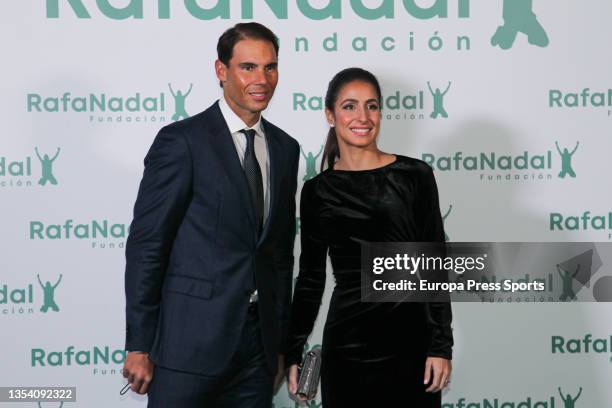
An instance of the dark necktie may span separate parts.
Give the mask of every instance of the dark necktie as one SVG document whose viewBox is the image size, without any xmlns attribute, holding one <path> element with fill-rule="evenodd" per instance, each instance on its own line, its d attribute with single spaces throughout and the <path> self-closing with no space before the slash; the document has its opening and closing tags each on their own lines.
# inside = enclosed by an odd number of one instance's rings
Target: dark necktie
<svg viewBox="0 0 612 408">
<path fill-rule="evenodd" d="M 263 223 L 264 203 L 263 184 L 261 170 L 255 154 L 254 145 L 254 138 L 256 132 L 252 129 L 244 129 L 240 131 L 246 135 L 247 145 L 243 163 L 245 175 L 248 183 L 256 219 L 257 236 L 259 237 Z"/>
</svg>

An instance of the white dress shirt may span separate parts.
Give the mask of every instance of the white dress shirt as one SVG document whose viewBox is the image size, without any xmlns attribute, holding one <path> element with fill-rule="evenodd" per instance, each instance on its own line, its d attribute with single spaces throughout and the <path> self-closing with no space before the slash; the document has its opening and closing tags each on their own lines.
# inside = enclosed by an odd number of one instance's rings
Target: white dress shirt
<svg viewBox="0 0 612 408">
<path fill-rule="evenodd" d="M 247 145 L 246 136 L 241 130 L 246 129 L 251 129 L 255 130 L 254 145 L 255 154 L 261 170 L 264 196 L 264 206 L 263 223 L 265 224 L 269 211 L 270 199 L 269 195 L 270 188 L 269 157 L 266 138 L 262 124 L 261 118 L 251 127 L 247 126 L 235 113 L 229 106 L 224 98 L 219 98 L 219 107 L 231 134 L 241 165 L 243 165 Z"/>
</svg>

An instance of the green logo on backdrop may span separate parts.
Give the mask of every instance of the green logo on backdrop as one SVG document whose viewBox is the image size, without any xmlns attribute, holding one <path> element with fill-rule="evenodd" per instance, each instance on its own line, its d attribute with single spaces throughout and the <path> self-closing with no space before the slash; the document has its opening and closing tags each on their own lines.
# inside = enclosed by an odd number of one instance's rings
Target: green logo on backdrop
<svg viewBox="0 0 612 408">
<path fill-rule="evenodd" d="M 30 221 L 29 226 L 29 240 L 86 240 L 90 242 L 91 248 L 100 249 L 107 249 L 124 248 L 126 239 L 129 231 L 129 225 L 121 223 L 111 223 L 108 219 L 100 220 L 93 220 L 87 223 L 81 223 L 75 224 L 74 219 L 69 219 L 59 224 L 47 224 L 41 221 Z"/>
<path fill-rule="evenodd" d="M 612 211 L 610 211 L 606 214 L 602 213 L 593 213 L 589 210 L 585 210 L 580 214 L 565 214 L 557 212 L 553 212 L 549 213 L 549 231 L 591 231 L 608 232 L 608 239 L 612 239 Z"/>
<path fill-rule="evenodd" d="M 449 81 L 446 89 L 442 92 L 439 87 L 433 90 L 429 81 L 428 80 L 427 84 L 430 91 L 433 97 L 433 102 L 434 106 L 433 111 L 430 116 L 433 119 L 437 119 L 439 115 L 444 118 L 448 118 L 448 115 L 443 105 L 443 99 L 446 94 L 451 86 L 451 82 Z"/>
<path fill-rule="evenodd" d="M 509 182 L 540 180 L 552 180 L 554 173 L 553 168 L 559 165 L 560 171 L 556 177 L 563 179 L 567 176 L 575 178 L 576 174 L 571 161 L 579 145 L 578 141 L 571 152 L 566 148 L 561 149 L 557 141 L 555 145 L 560 157 L 560 163 L 556 164 L 553 158 L 552 150 L 536 152 L 526 150 L 521 154 L 501 154 L 497 152 L 481 152 L 465 155 L 463 151 L 458 151 L 451 155 L 438 155 L 431 153 L 423 153 L 421 159 L 431 166 L 435 171 L 450 172 L 468 172 L 477 173 L 481 181 L 511 181 Z"/>
<path fill-rule="evenodd" d="M 556 147 L 558 152 L 561 157 L 561 171 L 558 176 L 560 178 L 565 178 L 566 174 L 573 178 L 577 177 L 571 165 L 571 160 L 573 155 L 578 148 L 580 142 L 576 142 L 575 146 L 570 153 L 566 147 L 562 151 L 560 148 L 558 142 L 555 142 Z"/>
<path fill-rule="evenodd" d="M 302 146 L 300 146 L 301 153 L 304 158 L 306 166 L 306 171 L 302 181 L 308 181 L 318 175 L 317 166 L 317 158 L 321 155 L 324 146 L 322 145 L 318 153 L 314 156 L 312 152 L 305 153 Z"/>
<path fill-rule="evenodd" d="M 423 88 L 417 91 L 408 93 L 400 90 L 392 90 L 385 93 L 382 98 L 382 119 L 391 120 L 406 120 L 410 121 L 419 120 L 425 120 L 427 115 L 430 119 L 448 118 L 449 116 L 445 104 L 447 95 L 452 83 L 449 81 L 444 89 L 436 88 L 434 89 L 429 80 L 427 83 L 427 89 Z M 318 96 L 308 95 L 302 92 L 294 92 L 292 95 L 292 107 L 293 111 L 324 111 L 324 97 Z M 426 97 L 431 93 L 431 98 Z"/>
<path fill-rule="evenodd" d="M 533 0 L 503 0 L 503 25 L 499 27 L 491 39 L 492 46 L 498 46 L 502 49 L 506 50 L 512 47 L 519 32 L 525 34 L 529 43 L 541 47 L 546 47 L 549 43 L 549 39 L 545 31 L 533 11 Z"/>
<path fill-rule="evenodd" d="M 52 185 L 58 185 L 58 182 L 53 173 L 53 165 L 59 154 L 61 149 L 58 147 L 54 155 L 51 157 L 46 153 L 41 155 L 38 147 L 34 147 L 34 151 L 40 163 L 41 169 L 41 177 L 36 181 L 33 174 L 32 157 L 28 156 L 19 160 L 9 159 L 4 156 L 0 157 L 0 187 L 33 187 L 35 183 L 41 186 Z"/>
<path fill-rule="evenodd" d="M 572 273 L 571 273 L 559 265 L 556 265 L 557 271 L 562 281 L 563 292 L 560 296 L 559 300 L 564 301 L 573 300 L 577 300 L 576 295 L 574 291 L 573 284 L 576 277 L 580 269 L 580 265 L 577 265 L 576 270 Z"/>
<path fill-rule="evenodd" d="M 419 6 L 416 0 L 404 0 L 400 2 L 392 0 L 383 0 L 381 4 L 375 7 L 369 7 L 363 4 L 363 0 L 353 0 L 349 2 L 342 0 L 329 0 L 324 7 L 315 6 L 311 5 L 312 0 L 297 0 L 296 9 L 301 15 L 310 20 L 341 19 L 346 8 L 350 8 L 357 16 L 367 20 L 374 20 L 382 18 L 393 19 L 400 10 L 418 19 L 448 18 L 448 9 L 447 0 L 435 0 L 431 6 L 425 7 Z M 195 18 L 205 20 L 239 18 L 244 19 L 254 19 L 255 4 L 260 8 L 266 7 L 274 14 L 277 19 L 289 19 L 288 0 L 280 0 L 262 2 L 253 0 L 241 0 L 240 17 L 231 14 L 236 8 L 230 6 L 231 0 L 218 0 L 208 7 L 201 7 L 196 0 L 186 0 L 182 2 L 172 2 L 168 0 L 157 0 L 157 19 L 171 19 L 171 9 L 170 5 L 183 4 L 187 12 Z M 110 0 L 96 0 L 97 9 L 106 17 L 114 20 L 133 19 L 144 19 L 144 0 L 131 0 L 124 7 L 117 7 L 110 4 Z M 69 6 L 77 17 L 81 19 L 92 19 L 91 13 L 84 4 L 82 0 L 64 0 L 65 6 Z M 60 0 L 46 0 L 46 18 L 60 18 Z M 466 18 L 470 17 L 470 0 L 456 0 L 458 7 L 458 18 Z"/>
<path fill-rule="evenodd" d="M 582 392 L 582 388 L 581 386 L 579 390 L 575 397 L 573 397 L 569 394 L 564 395 L 560 387 L 559 386 L 558 390 L 562 400 L 564 403 L 564 408 L 576 408 L 575 402 L 577 401 L 580 396 Z"/>
<path fill-rule="evenodd" d="M 60 273 L 59 279 L 53 284 L 49 281 L 43 284 L 40 278 L 40 275 L 37 274 L 37 278 L 40 285 L 43 291 L 44 301 L 43 305 L 40 310 L 44 313 L 47 313 L 49 309 L 56 312 L 60 310 L 55 301 L 55 291 L 62 279 L 63 275 Z"/>
<path fill-rule="evenodd" d="M 26 98 L 26 112 L 56 114 L 64 113 L 79 114 L 86 114 L 90 123 L 129 123 L 152 122 L 166 122 L 169 114 L 166 102 L 167 96 L 164 90 L 156 94 L 146 94 L 139 92 L 129 95 L 114 95 L 103 92 L 74 95 L 70 92 L 65 92 L 60 95 L 43 95 L 39 93 L 27 93 Z M 175 90 L 169 82 L 168 89 L 174 101 L 174 112 L 171 117 L 172 121 L 188 118 L 185 101 L 193 89 L 192 83 L 186 92 Z"/>
<path fill-rule="evenodd" d="M 454 402 L 442 402 L 442 408 L 515 408 L 559 408 L 560 406 L 555 404 L 557 401 L 554 394 L 544 399 L 538 399 L 528 396 L 519 401 L 506 400 L 498 397 L 490 397 L 479 400 L 470 400 L 464 397 L 459 399 Z M 561 387 L 558 387 L 559 394 L 564 405 L 562 408 L 579 408 L 576 403 L 582 392 L 582 386 L 574 398 L 569 394 L 563 394 Z"/>
<path fill-rule="evenodd" d="M 35 294 L 35 284 L 30 283 L 25 287 L 9 287 L 7 283 L 0 285 L 0 314 L 7 315 L 14 315 L 35 314 L 36 304 L 41 300 Z M 47 313 L 51 311 L 59 313 L 60 309 L 56 302 L 56 291 L 62 279 L 62 274 L 52 283 L 49 279 L 44 283 L 39 274 L 37 274 L 38 286 L 40 286 L 42 295 L 42 305 L 39 310 L 43 313 Z"/>
<path fill-rule="evenodd" d="M 10 287 L 6 284 L 0 285 L 0 304 L 3 309 L 1 309 L 2 314 L 6 315 L 10 314 L 14 315 L 21 314 L 34 314 L 34 309 L 30 306 L 34 305 L 34 284 L 29 284 L 24 288 L 14 288 Z M 12 306 L 10 307 L 4 308 L 6 304 Z"/>
<path fill-rule="evenodd" d="M 598 338 L 594 337 L 592 333 L 587 333 L 581 338 L 569 338 L 559 335 L 551 335 L 551 354 L 576 355 L 583 355 L 588 354 L 603 355 L 612 362 L 612 334 L 607 338 L 602 337 Z"/>
<path fill-rule="evenodd" d="M 280 20 L 284 20 L 302 17 L 308 20 L 338 20 L 355 17 L 365 20 L 391 20 L 402 18 L 406 15 L 419 20 L 435 20 L 440 22 L 453 17 L 460 19 L 471 18 L 471 0 L 433 0 L 424 5 L 418 0 L 379 0 L 374 6 L 366 5 L 364 0 L 327 0 L 322 7 L 314 0 L 282 0 L 266 1 L 244 0 L 234 3 L 230 0 L 218 0 L 202 6 L 195 0 L 146 2 L 142 0 L 131 0 L 122 6 L 111 5 L 111 0 L 96 0 L 95 6 L 84 4 L 84 0 L 46 0 L 46 17 L 52 20 L 72 14 L 80 19 L 93 19 L 95 11 L 100 16 L 114 20 L 154 18 L 171 19 L 177 11 L 176 7 L 184 8 L 188 15 L 200 20 L 231 19 L 242 19 L 249 20 L 271 15 Z M 464 52 L 471 52 L 471 37 L 467 35 L 440 35 L 442 28 L 430 27 L 428 33 L 416 33 L 411 31 L 401 36 L 370 37 L 361 35 L 341 38 L 342 44 L 338 44 L 338 32 L 323 33 L 318 39 L 301 36 L 282 40 L 288 44 L 293 43 L 293 50 L 298 53 L 309 53 L 313 44 L 325 52 L 351 51 L 361 53 L 373 50 L 385 52 L 427 51 L 438 52 L 444 50 Z M 503 22 L 490 40 L 492 46 L 507 49 L 512 47 L 518 34 L 525 34 L 530 44 L 545 47 L 549 42 L 548 36 L 533 11 L 532 0 L 501 0 L 497 0 L 503 7 Z M 296 15 L 289 15 L 289 10 Z"/>
<path fill-rule="evenodd" d="M 37 183 L 43 186 L 48 182 L 53 185 L 57 185 L 58 183 L 52 173 L 52 167 L 53 163 L 56 159 L 60 152 L 59 146 L 55 154 L 51 159 L 46 153 L 42 158 L 36 146 L 35 151 L 37 156 L 41 163 L 42 171 L 42 176 Z"/>
<path fill-rule="evenodd" d="M 181 119 L 184 119 L 189 117 L 185 109 L 185 101 L 191 92 L 193 85 L 191 83 L 187 92 L 183 94 L 181 90 L 174 92 L 170 83 L 167 84 L 173 97 L 175 102 L 175 112 L 172 118 L 173 121 L 177 121 Z"/>
<path fill-rule="evenodd" d="M 599 252 L 595 246 L 583 248 L 581 252 L 574 255 L 567 259 L 558 260 L 556 264 L 550 265 L 551 273 L 548 273 L 547 278 L 543 277 L 535 280 L 540 282 L 544 285 L 540 291 L 544 291 L 549 292 L 548 302 L 569 302 L 579 300 L 578 297 L 582 292 L 583 295 L 580 300 L 585 301 L 607 302 L 612 301 L 612 276 L 604 276 L 594 279 L 603 265 Z M 552 271 L 556 271 L 558 278 L 555 283 L 553 279 L 555 275 Z M 542 297 L 541 301 L 547 300 Z M 492 301 L 493 297 L 487 299 Z M 546 296 L 543 292 L 542 296 Z"/>
<path fill-rule="evenodd" d="M 70 367 L 74 366 L 85 367 L 92 367 L 92 375 L 122 375 L 121 365 L 125 362 L 126 351 L 120 348 L 112 348 L 107 345 L 103 346 L 95 345 L 89 348 L 82 348 L 78 349 L 74 346 L 70 345 L 64 350 L 49 350 L 41 348 L 32 348 L 30 355 L 30 367 Z M 108 365 L 115 366 L 119 366 L 116 368 L 101 368 Z"/>
<path fill-rule="evenodd" d="M 561 109 L 567 108 L 578 109 L 587 109 L 608 108 L 607 113 L 608 117 L 612 117 L 612 89 L 592 91 L 590 88 L 584 88 L 580 91 L 574 92 L 569 92 L 557 89 L 550 89 L 548 92 L 548 107 L 552 109 L 560 108 Z"/>
<path fill-rule="evenodd" d="M 36 93 L 27 93 L 27 112 L 44 112 L 48 113 L 65 112 L 86 112 L 90 113 L 95 112 L 110 112 L 114 113 L 127 112 L 154 112 L 165 111 L 166 107 L 165 100 L 165 94 L 162 92 L 155 96 L 149 96 L 145 97 L 139 92 L 128 97 L 122 96 L 110 96 L 106 93 L 91 94 L 73 96 L 71 92 L 65 92 L 60 96 L 46 96 Z"/>
</svg>

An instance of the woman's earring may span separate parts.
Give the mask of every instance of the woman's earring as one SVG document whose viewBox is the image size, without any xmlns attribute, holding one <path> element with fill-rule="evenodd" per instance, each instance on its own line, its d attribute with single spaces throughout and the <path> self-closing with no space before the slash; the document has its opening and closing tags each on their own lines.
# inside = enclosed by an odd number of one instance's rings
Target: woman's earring
<svg viewBox="0 0 612 408">
<path fill-rule="evenodd" d="M 331 128 L 335 127 L 335 124 L 333 123 L 328 124 L 331 126 L 329 127 L 333 127 Z"/>
</svg>

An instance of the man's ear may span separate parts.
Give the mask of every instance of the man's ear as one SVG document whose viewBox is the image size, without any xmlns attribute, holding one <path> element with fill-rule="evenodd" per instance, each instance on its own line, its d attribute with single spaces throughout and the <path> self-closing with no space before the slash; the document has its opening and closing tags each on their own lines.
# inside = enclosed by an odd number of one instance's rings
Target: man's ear
<svg viewBox="0 0 612 408">
<path fill-rule="evenodd" d="M 215 64 L 215 69 L 216 75 L 219 80 L 219 81 L 224 82 L 227 80 L 227 72 L 228 68 L 227 67 L 222 61 L 216 59 Z"/>
</svg>

